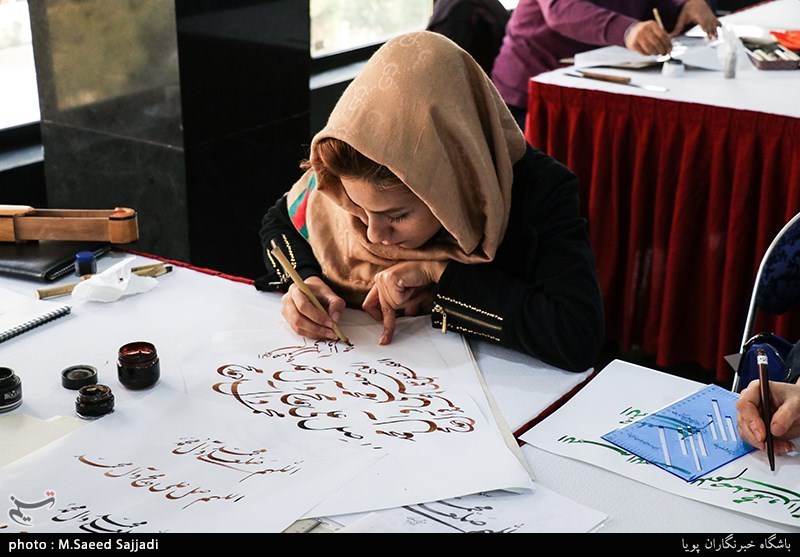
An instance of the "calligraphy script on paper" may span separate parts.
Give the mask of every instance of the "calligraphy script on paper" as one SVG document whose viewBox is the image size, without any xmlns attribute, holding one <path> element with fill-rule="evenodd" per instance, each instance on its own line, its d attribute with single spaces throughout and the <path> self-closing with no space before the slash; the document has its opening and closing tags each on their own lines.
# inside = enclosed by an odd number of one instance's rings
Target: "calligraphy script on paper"
<svg viewBox="0 0 800 557">
<path fill-rule="evenodd" d="M 478 496 L 486 499 L 486 504 L 468 505 L 463 505 L 459 503 L 463 498 L 458 497 L 445 501 L 439 501 L 402 507 L 418 516 L 419 521 L 429 520 L 461 533 L 512 533 L 524 526 L 524 522 L 498 529 L 493 529 L 486 527 L 492 519 L 492 512 L 494 508 L 491 503 L 492 494 L 483 492 L 473 495 L 472 497 Z M 408 521 L 411 527 L 417 521 L 409 516 Z"/>
<path fill-rule="evenodd" d="M 147 524 L 147 521 L 134 522 L 126 518 L 117 518 L 110 514 L 99 515 L 90 511 L 85 505 L 80 505 L 76 503 L 71 503 L 66 507 L 59 510 L 59 513 L 51 518 L 52 522 L 61 523 L 76 521 L 80 523 L 79 529 L 88 533 L 117 534 L 124 534 L 129 533 L 138 527 Z"/>
<path fill-rule="evenodd" d="M 135 488 L 142 488 L 146 491 L 159 494 L 164 494 L 165 498 L 171 501 L 179 501 L 187 503 L 181 508 L 185 509 L 198 502 L 227 501 L 237 502 L 243 499 L 246 495 L 230 493 L 225 495 L 203 495 L 209 494 L 211 490 L 200 487 L 193 487 L 189 481 L 180 481 L 173 483 L 165 479 L 166 474 L 151 466 L 138 466 L 129 462 L 122 462 L 114 464 L 105 464 L 103 457 L 90 457 L 86 455 L 76 457 L 80 462 L 89 466 L 107 470 L 103 475 L 110 478 L 120 478 L 130 480 L 130 485 Z"/>
<path fill-rule="evenodd" d="M 229 447 L 223 442 L 209 438 L 201 439 L 197 437 L 185 437 L 176 443 L 176 447 L 171 453 L 178 455 L 188 455 L 193 456 L 199 461 L 246 473 L 238 482 L 242 482 L 256 475 L 277 474 L 285 474 L 292 475 L 300 469 L 301 461 L 295 461 L 281 466 L 274 460 L 268 460 L 264 457 L 268 450 L 263 448 L 247 451 L 234 447 Z"/>
<path fill-rule="evenodd" d="M 764 504 L 777 507 L 782 506 L 791 519 L 800 519 L 800 492 L 792 490 L 782 486 L 746 477 L 747 467 L 734 476 L 722 476 L 718 475 L 698 478 L 686 484 L 700 489 L 721 492 L 729 492 L 731 497 L 731 503 L 738 505 L 756 504 Z M 650 464 L 649 462 L 615 445 L 586 439 L 580 439 L 573 436 L 564 435 L 557 441 L 569 444 L 583 444 L 612 451 L 622 457 L 626 458 L 626 462 L 632 464 Z"/>
<path fill-rule="evenodd" d="M 450 399 L 434 377 L 425 376 L 391 358 L 381 358 L 374 362 L 356 361 L 335 366 L 309 365 L 298 361 L 298 356 L 311 355 L 321 359 L 339 353 L 347 353 L 355 349 L 351 345 L 329 340 L 294 346 L 283 347 L 258 355 L 259 359 L 267 361 L 271 366 L 228 364 L 219 367 L 216 372 L 226 379 L 212 385 L 215 392 L 231 397 L 254 413 L 274 419 L 293 419 L 301 430 L 334 432 L 343 440 L 378 448 L 377 436 L 413 441 L 419 435 L 465 433 L 473 432 L 476 421 Z"/>
<path fill-rule="evenodd" d="M 800 493 L 778 485 L 749 478 L 746 475 L 748 469 L 744 468 L 741 472 L 733 476 L 715 476 L 699 478 L 690 483 L 701 489 L 727 492 L 731 494 L 733 504 L 761 504 L 782 506 L 791 518 L 800 519 Z"/>
<path fill-rule="evenodd" d="M 300 470 L 302 461 L 283 463 L 266 457 L 267 449 L 263 448 L 244 450 L 227 445 L 222 441 L 207 437 L 203 438 L 190 436 L 179 438 L 170 454 L 181 456 L 191 456 L 200 462 L 217 466 L 239 473 L 242 477 L 237 481 L 242 482 L 254 476 L 261 476 L 269 474 L 284 474 L 291 475 Z M 168 475 L 151 466 L 139 466 L 129 462 L 106 464 L 104 458 L 81 455 L 76 458 L 82 463 L 95 468 L 105 469 L 104 476 L 111 478 L 121 478 L 131 480 L 130 485 L 135 488 L 144 488 L 151 493 L 163 493 L 167 500 L 185 502 L 184 509 L 198 502 L 227 501 L 237 502 L 243 499 L 246 495 L 233 493 L 222 495 L 201 495 L 210 493 L 209 489 L 193 486 L 189 481 L 171 482 L 164 478 Z"/>
</svg>

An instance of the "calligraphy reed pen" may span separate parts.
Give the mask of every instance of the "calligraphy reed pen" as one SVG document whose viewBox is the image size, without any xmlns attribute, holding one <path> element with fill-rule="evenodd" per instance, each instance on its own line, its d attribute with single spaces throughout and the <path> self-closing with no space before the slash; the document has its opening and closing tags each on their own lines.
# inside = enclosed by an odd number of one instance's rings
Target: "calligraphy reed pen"
<svg viewBox="0 0 800 557">
<path fill-rule="evenodd" d="M 761 391 L 761 402 L 762 418 L 765 424 L 766 434 L 766 447 L 771 471 L 775 471 L 775 462 L 773 436 L 771 431 L 772 407 L 769 384 L 768 363 L 766 352 L 762 349 L 758 349 L 757 354 L 757 361 L 759 372 L 759 379 Z"/>
<path fill-rule="evenodd" d="M 665 31 L 665 27 L 664 26 L 659 12 L 657 8 L 653 8 L 653 10 L 652 10 L 655 20 L 661 29 Z"/>
<path fill-rule="evenodd" d="M 134 274 L 145 277 L 157 277 L 172 271 L 172 266 L 161 263 L 133 267 L 129 270 Z M 36 290 L 37 298 L 44 299 L 68 295 L 71 294 L 78 282 L 69 284 L 41 289 Z M 92 274 L 82 275 L 81 280 L 85 280 L 95 275 Z"/>
<path fill-rule="evenodd" d="M 652 13 L 653 11 L 654 18 L 657 23 L 661 29 L 662 31 L 666 32 L 666 30 L 662 20 L 659 12 L 657 8 L 653 8 Z M 666 59 L 663 59 L 666 61 L 670 59 L 671 59 L 671 55 L 669 52 Z"/>
<path fill-rule="evenodd" d="M 318 299 L 296 271 L 278 246 L 274 245 L 273 249 L 270 252 L 278 261 L 286 273 L 291 277 L 295 284 L 312 303 L 316 308 L 325 313 L 327 312 Z M 350 344 L 350 342 L 335 322 L 332 327 L 336 335 L 345 343 Z"/>
</svg>

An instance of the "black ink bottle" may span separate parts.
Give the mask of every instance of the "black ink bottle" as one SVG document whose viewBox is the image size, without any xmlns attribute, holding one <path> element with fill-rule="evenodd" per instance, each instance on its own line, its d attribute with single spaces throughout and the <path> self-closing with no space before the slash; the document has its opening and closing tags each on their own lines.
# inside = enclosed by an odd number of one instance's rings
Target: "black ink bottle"
<svg viewBox="0 0 800 557">
<path fill-rule="evenodd" d="M 0 413 L 7 412 L 12 410 L 20 406 L 22 402 L 22 394 L 21 379 L 15 373 L 13 369 L 6 367 L 0 367 Z"/>
</svg>

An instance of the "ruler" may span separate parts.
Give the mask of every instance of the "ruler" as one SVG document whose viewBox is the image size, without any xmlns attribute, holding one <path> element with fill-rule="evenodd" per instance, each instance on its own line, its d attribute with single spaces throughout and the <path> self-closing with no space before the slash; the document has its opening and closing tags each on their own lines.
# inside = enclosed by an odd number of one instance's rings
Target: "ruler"
<svg viewBox="0 0 800 557">
<path fill-rule="evenodd" d="M 318 518 L 301 518 L 300 520 L 296 520 L 283 530 L 282 534 L 308 534 L 312 533 L 327 534 L 334 531 L 332 528 L 330 528 L 326 521 Z"/>
<path fill-rule="evenodd" d="M 710 385 L 632 423 L 605 434 L 602 438 L 651 463 L 687 481 L 692 481 L 756 449 L 740 439 L 736 424 L 738 394 L 715 385 Z"/>
</svg>

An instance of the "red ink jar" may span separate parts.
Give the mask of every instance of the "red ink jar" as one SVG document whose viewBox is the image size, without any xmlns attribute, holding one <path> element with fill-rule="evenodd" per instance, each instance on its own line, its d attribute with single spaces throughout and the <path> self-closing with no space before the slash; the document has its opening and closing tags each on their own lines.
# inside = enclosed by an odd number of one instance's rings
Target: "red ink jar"
<svg viewBox="0 0 800 557">
<path fill-rule="evenodd" d="M 100 384 L 87 385 L 80 388 L 76 400 L 76 411 L 79 417 L 90 419 L 98 418 L 113 411 L 114 405 L 114 396 L 108 386 Z"/>
<path fill-rule="evenodd" d="M 119 349 L 117 365 L 119 381 L 126 387 L 132 389 L 142 389 L 150 387 L 156 383 L 160 377 L 160 365 L 158 356 L 155 346 L 151 343 L 143 341 L 127 343 Z"/>
</svg>

